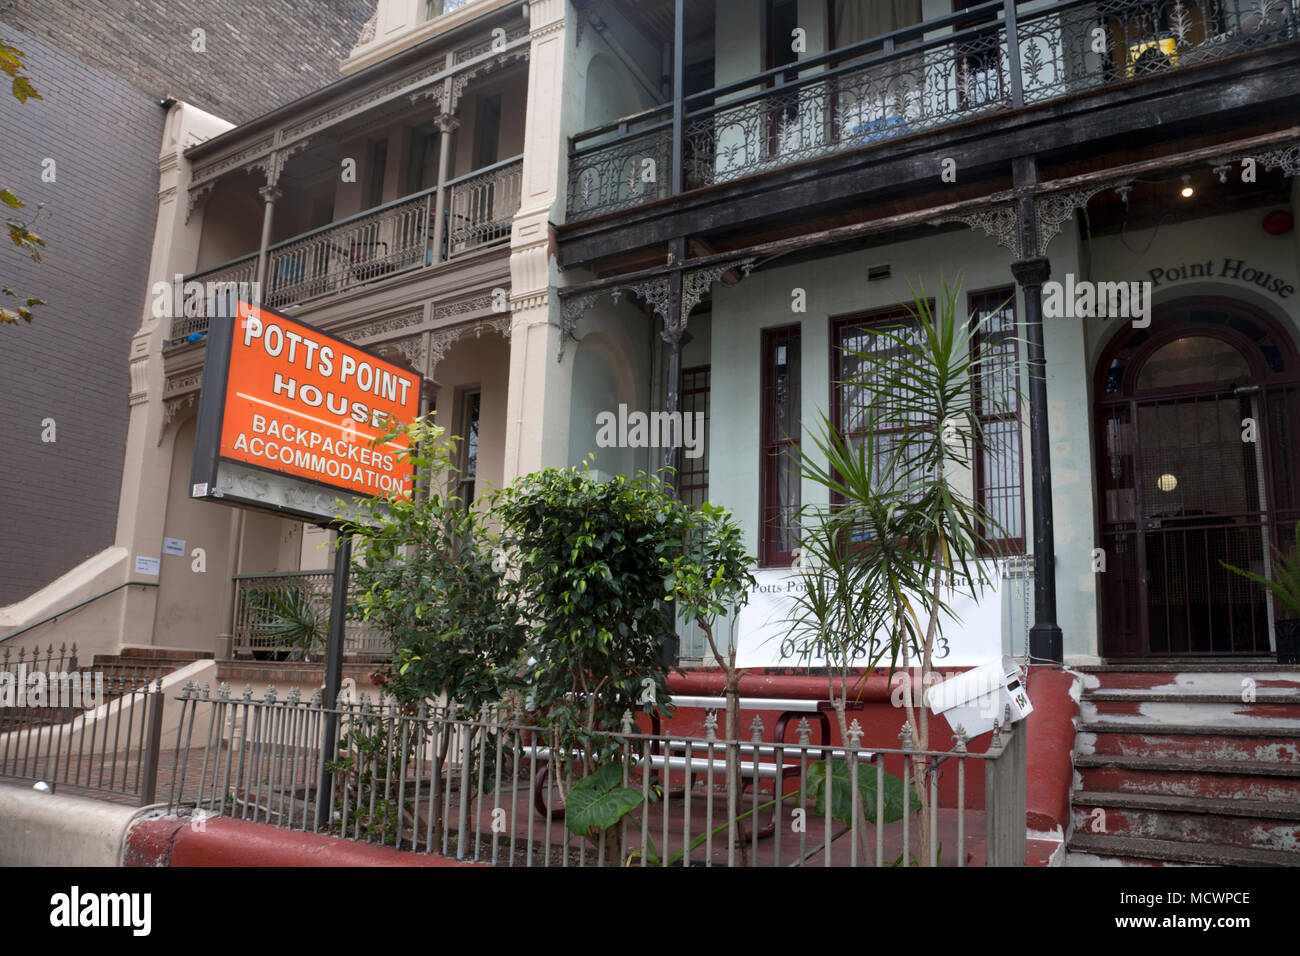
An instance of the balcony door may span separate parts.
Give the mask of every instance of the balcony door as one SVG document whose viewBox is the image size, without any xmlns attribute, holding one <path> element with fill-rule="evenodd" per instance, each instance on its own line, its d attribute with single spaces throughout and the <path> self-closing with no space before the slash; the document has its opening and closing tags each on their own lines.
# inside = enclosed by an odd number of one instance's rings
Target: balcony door
<svg viewBox="0 0 1300 956">
<path fill-rule="evenodd" d="M 1287 334 L 1262 315 L 1232 300 L 1194 299 L 1164 309 L 1150 328 L 1124 331 L 1104 354 L 1097 373 L 1096 431 L 1100 552 L 1094 556 L 1102 602 L 1101 637 L 1103 655 L 1112 657 L 1255 656 L 1271 653 L 1273 622 L 1282 614 L 1265 590 L 1225 570 L 1221 561 L 1269 576 L 1273 544 L 1286 549 L 1299 517 L 1295 474 L 1300 445 L 1300 407 L 1294 350 Z"/>
</svg>

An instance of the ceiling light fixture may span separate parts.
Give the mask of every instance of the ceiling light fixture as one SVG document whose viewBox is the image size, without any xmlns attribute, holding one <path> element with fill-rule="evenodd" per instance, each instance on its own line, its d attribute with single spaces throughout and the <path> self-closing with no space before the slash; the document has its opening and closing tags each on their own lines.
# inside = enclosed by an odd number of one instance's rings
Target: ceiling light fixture
<svg viewBox="0 0 1300 956">
<path fill-rule="evenodd" d="M 1190 174 L 1183 174 L 1182 179 L 1183 187 L 1182 185 L 1181 194 L 1183 198 L 1191 198 L 1194 194 L 1194 189 L 1191 184 L 1190 179 Z"/>
</svg>

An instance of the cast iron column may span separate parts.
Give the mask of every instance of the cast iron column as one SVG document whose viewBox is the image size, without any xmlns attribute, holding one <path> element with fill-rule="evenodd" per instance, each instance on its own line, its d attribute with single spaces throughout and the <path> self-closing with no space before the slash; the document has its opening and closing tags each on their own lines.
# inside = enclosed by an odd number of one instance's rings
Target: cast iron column
<svg viewBox="0 0 1300 956">
<path fill-rule="evenodd" d="M 679 195 L 683 190 L 684 67 L 684 0 L 675 0 L 674 20 L 673 73 L 672 89 L 673 93 L 673 103 L 671 195 Z"/>
<path fill-rule="evenodd" d="M 1063 634 L 1057 622 L 1055 575 L 1054 531 L 1044 333 L 1042 319 L 1042 286 L 1050 274 L 1050 260 L 1039 254 L 1039 241 L 1034 197 L 1023 193 L 1018 204 L 1019 246 L 1024 257 L 1011 265 L 1014 277 L 1022 289 L 1025 303 L 1024 327 L 1028 361 L 1033 509 L 1035 620 L 1030 632 L 1029 649 L 1032 663 L 1061 663 L 1063 659 Z M 1015 160 L 1014 178 L 1017 189 L 1036 184 L 1036 162 L 1030 157 Z"/>
<path fill-rule="evenodd" d="M 683 274 L 679 267 L 669 273 L 668 315 L 664 317 L 664 331 L 660 334 L 669 347 L 666 375 L 666 396 L 665 409 L 671 419 L 673 414 L 681 411 L 680 393 L 682 374 L 681 350 L 685 333 L 685 317 L 682 313 L 682 296 Z M 667 472 L 666 478 L 675 496 L 681 487 L 678 469 L 680 462 L 680 443 L 684 434 L 678 431 L 664 449 L 664 468 Z M 684 260 L 685 238 L 680 237 L 670 240 L 668 258 L 669 266 L 677 266 Z"/>
<path fill-rule="evenodd" d="M 257 268 L 256 283 L 256 288 L 262 292 L 262 299 L 265 299 L 265 285 L 268 260 L 268 247 L 272 231 L 275 203 L 281 197 L 281 193 L 275 185 L 267 185 L 259 188 L 259 194 L 264 201 L 264 215 Z"/>
</svg>

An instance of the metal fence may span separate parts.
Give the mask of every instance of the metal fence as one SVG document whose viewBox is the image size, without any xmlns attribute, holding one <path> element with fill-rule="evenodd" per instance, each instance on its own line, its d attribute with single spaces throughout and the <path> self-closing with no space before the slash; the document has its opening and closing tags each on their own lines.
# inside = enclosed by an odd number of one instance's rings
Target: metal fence
<svg viewBox="0 0 1300 956">
<path fill-rule="evenodd" d="M 0 656 L 0 778 L 39 782 L 53 789 L 62 787 L 104 796 L 128 798 L 142 805 L 154 803 L 164 701 L 160 679 L 127 672 L 78 671 L 75 644 L 69 653 L 63 646 L 56 655 L 52 647 L 45 653 L 11 659 L 7 648 Z"/>
<path fill-rule="evenodd" d="M 258 701 L 249 688 L 237 699 L 223 683 L 215 698 L 191 685 L 183 691 L 177 762 L 170 781 L 169 811 L 211 813 L 307 831 L 321 832 L 403 849 L 509 866 L 669 865 L 694 866 L 967 865 L 967 857 L 988 865 L 1023 865 L 1025 858 L 1025 734 L 1010 725 L 995 730 L 987 753 L 969 753 L 960 738 L 950 751 L 861 747 L 862 732 L 854 722 L 847 747 L 812 741 L 807 721 L 800 722 L 797 741 L 763 740 L 763 724 L 756 717 L 749 740 L 717 739 L 715 715 L 706 718 L 704 738 L 640 733 L 626 715 L 621 732 L 601 737 L 603 770 L 580 782 L 575 776 L 576 753 L 555 760 L 548 730 L 514 721 L 505 710 L 471 718 L 450 707 L 404 708 L 390 701 L 324 708 L 318 695 L 304 703 L 295 691 L 280 701 L 272 688 Z M 581 819 L 566 808 L 566 796 L 573 807 L 589 806 L 595 797 L 619 809 L 580 833 Z M 900 779 L 910 780 L 919 765 L 927 795 L 926 825 L 922 826 L 919 793 L 886 772 L 887 763 Z M 331 716 L 339 723 L 338 747 L 325 751 L 323 729 Z M 968 797 L 982 783 L 985 809 L 974 809 Z"/>
<path fill-rule="evenodd" d="M 233 651 L 237 656 L 276 657 L 305 656 L 317 660 L 323 659 L 330 610 L 333 576 L 332 570 L 235 575 L 236 607 Z M 295 596 L 304 614 L 314 615 L 319 630 L 313 647 L 289 647 L 283 638 L 285 623 L 277 611 L 273 598 L 278 594 Z M 391 653 L 391 643 L 383 632 L 363 621 L 347 621 L 344 630 L 344 654 L 385 657 Z"/>
<path fill-rule="evenodd" d="M 705 187 L 909 134 L 1203 63 L 1294 39 L 1300 34 L 1296 5 L 1290 0 L 1178 0 L 1172 4 L 1137 0 L 1075 0 L 1015 13 L 1015 2 L 982 4 L 687 97 L 681 150 L 685 188 Z M 567 200 L 570 221 L 644 204 L 667 195 L 673 153 L 672 106 L 668 103 L 613 124 L 583 132 L 573 138 Z"/>
</svg>

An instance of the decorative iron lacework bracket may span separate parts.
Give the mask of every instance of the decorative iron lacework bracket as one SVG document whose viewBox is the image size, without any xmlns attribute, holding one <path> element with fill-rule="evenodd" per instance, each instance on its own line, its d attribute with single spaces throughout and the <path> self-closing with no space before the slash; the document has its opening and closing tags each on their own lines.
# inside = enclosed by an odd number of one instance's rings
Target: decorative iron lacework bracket
<svg viewBox="0 0 1300 956">
<path fill-rule="evenodd" d="M 1050 243 L 1062 230 L 1065 223 L 1073 219 L 1077 210 L 1086 208 L 1093 196 L 1115 188 L 1127 202 L 1127 192 L 1133 182 L 1132 177 L 1115 180 L 1111 180 L 1070 190 L 1062 190 L 1035 196 L 1034 207 L 1037 226 L 1038 249 L 1035 255 L 1045 257 Z"/>
<path fill-rule="evenodd" d="M 557 363 L 562 362 L 568 339 L 578 342 L 575 334 L 578 322 L 586 312 L 603 293 L 599 292 L 594 292 L 562 299 L 561 308 L 561 341 L 557 356 Z"/>
<path fill-rule="evenodd" d="M 937 226 L 949 222 L 960 222 L 972 229 L 979 229 L 1002 246 L 1008 249 L 1015 258 L 1020 258 L 1018 217 L 1015 204 L 1007 202 L 975 210 L 967 214 L 946 216 L 931 220 L 929 224 Z"/>
<path fill-rule="evenodd" d="M 728 272 L 738 269 L 747 277 L 756 260 L 749 258 L 740 261 L 684 272 L 682 285 L 681 326 L 685 327 L 690 314 L 708 292 L 712 285 Z M 665 323 L 669 323 L 670 309 L 670 283 L 667 276 L 660 276 L 638 283 L 614 287 L 607 291 L 616 304 L 625 292 L 633 293 L 646 302 Z M 562 298 L 561 315 L 561 342 L 556 361 L 562 362 L 568 339 L 578 341 L 575 334 L 578 321 L 606 291 L 599 291 Z"/>
<path fill-rule="evenodd" d="M 1252 159 L 1267 171 L 1277 168 L 1281 169 L 1284 175 L 1290 178 L 1300 174 L 1300 141 L 1253 153 L 1239 154 L 1223 158 L 1212 167 L 1214 172 L 1218 175 L 1220 183 L 1226 183 L 1229 174 L 1234 168 L 1238 168 L 1245 159 Z"/>
<path fill-rule="evenodd" d="M 1025 250 L 1021 248 L 1019 221 L 1017 205 L 1014 201 L 999 203 L 961 215 L 943 216 L 930 221 L 933 226 L 948 222 L 960 222 L 973 229 L 979 229 L 1009 251 L 1016 260 L 1045 256 L 1049 245 L 1079 208 L 1085 209 L 1093 196 L 1114 188 L 1125 200 L 1133 179 L 1123 178 L 1089 185 L 1074 189 L 1039 193 L 1034 197 L 1033 205 L 1036 222 L 1037 250 Z"/>
<path fill-rule="evenodd" d="M 511 336 L 510 319 L 507 315 L 491 319 L 480 319 L 459 325 L 433 331 L 430 335 L 429 352 L 425 359 L 428 377 L 433 378 L 437 366 L 444 358 L 446 353 L 455 342 L 472 334 L 476 338 L 481 338 L 484 331 L 493 331 L 508 340 Z"/>
</svg>

